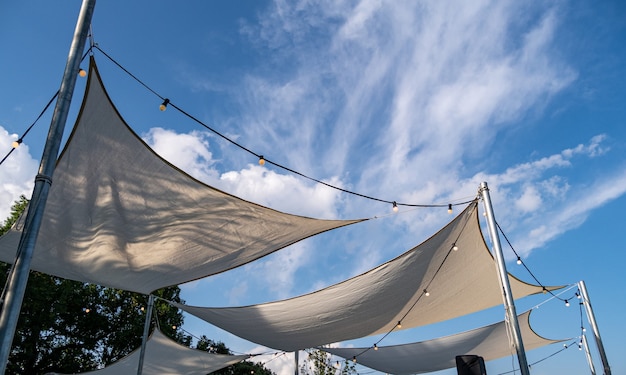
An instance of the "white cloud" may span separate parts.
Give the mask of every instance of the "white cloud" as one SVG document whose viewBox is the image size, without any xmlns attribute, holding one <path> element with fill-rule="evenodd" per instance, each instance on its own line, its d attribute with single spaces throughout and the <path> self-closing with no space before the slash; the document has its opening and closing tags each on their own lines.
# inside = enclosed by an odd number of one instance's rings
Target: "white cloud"
<svg viewBox="0 0 626 375">
<path fill-rule="evenodd" d="M 38 167 L 38 163 L 30 154 L 29 146 L 23 142 L 18 148 L 13 151 L 0 167 L 0 224 L 9 215 L 11 206 L 18 199 L 20 195 L 24 195 L 28 198 L 30 198 L 34 184 L 34 178 Z M 0 145 L 10 145 L 19 138 L 16 134 L 9 134 L 4 128 L 0 126 Z M 11 151 L 7 147 L 6 152 Z M 3 153 L 2 157 L 7 155 Z"/>
<path fill-rule="evenodd" d="M 214 163 L 209 147 L 208 137 L 210 136 L 206 132 L 194 131 L 188 134 L 180 134 L 172 130 L 168 130 L 156 127 L 151 129 L 144 136 L 144 140 L 155 152 L 168 161 L 192 176 L 201 180 L 215 180 L 217 177 L 217 173 L 212 167 Z"/>
</svg>

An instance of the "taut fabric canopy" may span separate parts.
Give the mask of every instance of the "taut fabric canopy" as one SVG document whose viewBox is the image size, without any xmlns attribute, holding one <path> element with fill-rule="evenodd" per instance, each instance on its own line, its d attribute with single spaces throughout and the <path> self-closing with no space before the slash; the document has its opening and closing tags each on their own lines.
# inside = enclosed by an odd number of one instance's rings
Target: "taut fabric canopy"
<svg viewBox="0 0 626 375">
<path fill-rule="evenodd" d="M 507 333 L 505 322 L 500 322 L 488 326 L 458 334 L 426 341 L 402 345 L 388 346 L 381 346 L 376 350 L 365 348 L 319 348 L 325 351 L 350 360 L 357 355 L 357 363 L 385 373 L 399 375 L 426 373 L 456 367 L 455 359 L 456 355 L 479 355 L 487 361 L 515 354 L 515 350 L 511 345 Z M 526 351 L 559 342 L 564 340 L 551 340 L 538 336 L 532 329 L 529 322 L 530 310 L 518 317 L 521 333 Z"/>
<path fill-rule="evenodd" d="M 57 164 L 31 266 L 35 270 L 65 278 L 144 293 L 163 287 L 182 283 L 237 267 L 316 234 L 360 221 L 321 220 L 286 214 L 243 200 L 201 183 L 160 158 L 125 124 L 107 95 L 92 58 L 91 72 L 79 118 Z M 23 225 L 23 217 L 0 241 L 0 260 L 13 263 Z"/>
<path fill-rule="evenodd" d="M 248 355 L 236 355 L 214 354 L 186 347 L 179 344 L 163 335 L 159 330 L 155 330 L 147 342 L 143 365 L 142 374 L 147 375 L 205 375 L 241 361 L 249 357 Z M 140 353 L 139 348 L 127 356 L 109 366 L 99 370 L 82 373 L 97 375 L 133 375 L 137 374 Z"/>
<path fill-rule="evenodd" d="M 251 306 L 215 308 L 189 306 L 173 303 L 177 307 L 225 330 L 251 341 L 276 349 L 291 351 L 392 331 L 401 320 L 402 329 L 425 325 L 453 318 L 502 304 L 502 293 L 494 261 L 485 243 L 478 223 L 477 206 L 475 201 L 450 223 L 429 239 L 395 259 L 356 277 L 313 293 L 290 299 Z M 518 298 L 542 291 L 542 287 L 525 283 L 509 275 L 513 296 Z M 452 250 L 456 244 L 458 250 Z"/>
</svg>

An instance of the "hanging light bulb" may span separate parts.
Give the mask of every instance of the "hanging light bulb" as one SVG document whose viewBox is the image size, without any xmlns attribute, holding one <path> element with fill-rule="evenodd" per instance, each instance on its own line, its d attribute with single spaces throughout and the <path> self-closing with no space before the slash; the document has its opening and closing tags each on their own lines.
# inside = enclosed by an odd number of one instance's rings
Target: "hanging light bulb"
<svg viewBox="0 0 626 375">
<path fill-rule="evenodd" d="M 544 287 L 543 286 L 542 293 L 545 294 L 547 293 L 547 289 Z"/>
<path fill-rule="evenodd" d="M 452 208 L 452 204 L 448 204 L 448 213 L 451 214 L 452 214 L 453 210 Z"/>
<path fill-rule="evenodd" d="M 373 348 L 376 352 L 378 349 L 378 347 L 376 343 L 373 345 Z"/>
<path fill-rule="evenodd" d="M 402 326 L 401 321 L 398 321 L 396 328 L 397 326 L 397 328 L 401 328 Z"/>
<path fill-rule="evenodd" d="M 88 308 L 84 308 L 85 313 L 89 313 L 90 311 L 90 309 Z"/>
<path fill-rule="evenodd" d="M 166 98 L 166 100 L 165 98 L 163 102 L 159 107 L 160 111 L 165 111 L 167 107 L 167 106 L 170 102 L 170 100 Z"/>
<path fill-rule="evenodd" d="M 175 330 L 177 329 L 177 326 L 176 325 L 172 325 L 172 329 Z"/>
<path fill-rule="evenodd" d="M 517 258 L 516 264 L 517 263 L 519 265 L 523 264 L 522 263 L 522 261 L 519 255 Z"/>
<path fill-rule="evenodd" d="M 577 299 L 581 299 L 582 298 L 580 294 L 577 292 L 575 294 L 577 298 Z"/>
<path fill-rule="evenodd" d="M 24 141 L 20 138 L 17 140 L 12 142 L 12 147 L 15 148 L 19 147 L 19 145 Z"/>
<path fill-rule="evenodd" d="M 84 69 L 80 68 L 78 74 L 80 77 L 84 77 L 88 74 L 87 73 Z"/>
<path fill-rule="evenodd" d="M 259 158 L 259 162 L 258 160 L 259 165 L 263 166 L 265 164 L 265 160 L 262 154 L 261 156 L 260 154 Z"/>
<path fill-rule="evenodd" d="M 399 209 L 395 200 L 394 202 L 393 200 L 392 207 L 393 212 L 398 212 Z"/>
<path fill-rule="evenodd" d="M 565 300 L 565 306 L 568 307 L 570 306 L 570 304 L 568 300 Z"/>
<path fill-rule="evenodd" d="M 455 251 L 457 251 L 459 249 L 457 245 L 455 244 L 457 243 L 453 244 L 452 250 Z"/>
<path fill-rule="evenodd" d="M 580 327 L 582 328 L 582 332 L 586 332 L 586 328 L 584 327 Z"/>
<path fill-rule="evenodd" d="M 430 293 L 426 290 L 428 289 L 424 289 L 423 291 L 425 296 L 428 296 L 426 297 L 430 296 Z"/>
<path fill-rule="evenodd" d="M 140 309 L 142 312 L 146 309 L 142 306 L 141 305 Z"/>
<path fill-rule="evenodd" d="M 355 364 L 357 361 L 356 356 L 353 356 L 352 360 Z"/>
</svg>

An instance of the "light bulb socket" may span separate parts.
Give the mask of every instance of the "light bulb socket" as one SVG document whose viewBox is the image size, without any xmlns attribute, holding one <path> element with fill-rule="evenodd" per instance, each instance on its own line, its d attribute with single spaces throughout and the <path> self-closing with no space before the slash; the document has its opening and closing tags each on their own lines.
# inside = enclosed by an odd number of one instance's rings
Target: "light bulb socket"
<svg viewBox="0 0 626 375">
<path fill-rule="evenodd" d="M 166 98 L 159 107 L 159 108 L 161 111 L 165 111 L 167 107 L 170 102 L 170 100 Z"/>
</svg>

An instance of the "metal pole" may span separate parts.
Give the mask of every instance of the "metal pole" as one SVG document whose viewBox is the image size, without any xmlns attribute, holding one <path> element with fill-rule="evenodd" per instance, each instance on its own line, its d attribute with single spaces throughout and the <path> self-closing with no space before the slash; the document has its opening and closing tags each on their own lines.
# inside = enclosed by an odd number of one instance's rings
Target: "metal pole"
<svg viewBox="0 0 626 375">
<path fill-rule="evenodd" d="M 607 357 L 604 349 L 600 334 L 593 311 L 586 287 L 584 282 L 582 280 L 578 283 L 582 298 L 582 303 L 584 304 L 589 322 L 590 322 L 595 338 L 597 346 L 604 369 L 604 375 L 611 375 L 611 372 Z"/>
<path fill-rule="evenodd" d="M 44 210 L 48 195 L 64 129 L 67 118 L 82 54 L 85 44 L 95 5 L 95 0 L 83 0 L 76 26 L 51 123 L 34 187 L 17 253 L 14 270 L 11 274 L 4 303 L 0 317 L 0 374 L 4 374 L 17 324 L 28 279 L 31 261 L 41 223 Z"/>
<path fill-rule="evenodd" d="M 294 352 L 295 366 L 295 370 L 294 374 L 297 375 L 299 375 L 299 350 L 297 350 Z"/>
<path fill-rule="evenodd" d="M 151 319 L 154 301 L 154 297 L 151 293 L 149 296 L 146 317 L 144 325 L 144 329 L 142 339 L 142 343 L 140 351 L 139 362 L 138 364 L 137 375 L 142 375 L 143 365 L 146 347 L 148 337 L 151 324 Z"/>
<path fill-rule="evenodd" d="M 591 375 L 596 375 L 595 367 L 594 366 L 587 340 L 585 335 L 583 333 L 581 340 L 584 347 L 584 349 L 589 366 L 590 367 Z"/>
<path fill-rule="evenodd" d="M 496 260 L 496 264 L 502 289 L 506 318 L 507 323 L 513 336 L 514 343 L 518 358 L 520 369 L 522 375 L 529 375 L 530 371 L 527 361 L 516 311 L 505 264 L 497 229 L 488 187 L 486 181 L 480 184 L 479 192 L 483 198 L 489 230 L 492 240 L 494 248 L 494 253 Z"/>
</svg>

